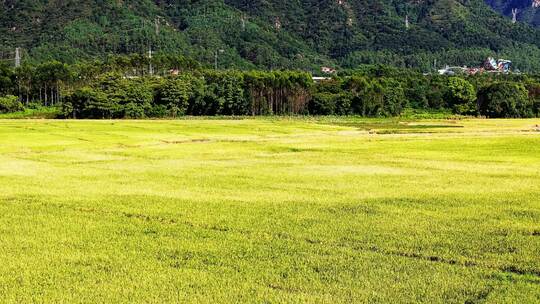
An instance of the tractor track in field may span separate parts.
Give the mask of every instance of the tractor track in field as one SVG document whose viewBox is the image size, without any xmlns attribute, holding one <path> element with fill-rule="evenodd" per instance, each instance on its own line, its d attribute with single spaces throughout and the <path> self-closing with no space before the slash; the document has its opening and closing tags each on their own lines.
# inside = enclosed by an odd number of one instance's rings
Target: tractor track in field
<svg viewBox="0 0 540 304">
<path fill-rule="evenodd" d="M 418 253 L 382 249 L 375 246 L 371 246 L 369 247 L 351 247 L 355 250 L 364 251 L 368 251 L 389 256 L 395 256 L 431 262 L 465 267 L 480 268 L 515 274 L 515 275 L 526 276 L 528 275 L 536 278 L 539 280 L 531 280 L 527 279 L 528 282 L 540 285 L 540 270 L 536 269 L 531 271 L 522 269 L 513 265 L 499 267 L 501 266 L 492 266 L 470 260 L 460 261 L 454 259 L 450 259 L 434 255 L 425 255 Z"/>
<path fill-rule="evenodd" d="M 503 267 L 487 265 L 470 260 L 460 261 L 454 259 L 450 259 L 434 255 L 425 255 L 418 253 L 383 249 L 376 246 L 349 246 L 337 243 L 330 243 L 331 246 L 349 248 L 358 251 L 370 252 L 389 256 L 393 256 L 430 262 L 457 266 L 486 269 L 515 274 L 521 276 L 533 276 L 538 280 L 524 279 L 530 283 L 540 284 L 540 269 L 526 270 L 513 265 L 508 265 Z M 121 213 L 124 217 L 140 219 L 146 221 L 152 221 L 156 220 L 162 223 L 181 224 L 194 228 L 203 229 L 221 232 L 239 233 L 245 235 L 256 235 L 258 232 L 251 230 L 230 228 L 230 227 L 216 225 L 198 224 L 187 221 L 178 221 L 169 218 L 157 216 L 150 216 L 142 214 L 132 213 Z M 270 233 L 274 238 L 287 239 L 297 242 L 303 242 L 313 245 L 322 244 L 329 245 L 329 243 L 308 239 L 295 238 L 288 234 L 280 233 Z"/>
<path fill-rule="evenodd" d="M 54 204 L 59 209 L 67 208 L 76 212 L 113 216 L 118 216 L 134 220 L 149 222 L 156 222 L 167 225 L 184 225 L 192 228 L 215 231 L 221 233 L 237 233 L 252 237 L 263 234 L 278 239 L 284 239 L 296 242 L 302 242 L 314 246 L 322 244 L 333 247 L 350 249 L 356 251 L 370 252 L 387 256 L 392 256 L 429 262 L 472 268 L 478 268 L 486 270 L 496 271 L 520 276 L 521 279 L 530 283 L 540 285 L 540 269 L 524 269 L 515 265 L 505 265 L 501 266 L 489 265 L 480 261 L 466 260 L 461 261 L 456 259 L 447 258 L 435 255 L 427 255 L 420 253 L 395 250 L 382 248 L 375 245 L 361 244 L 355 244 L 323 241 L 309 238 L 298 238 L 286 233 L 279 232 L 271 233 L 246 229 L 239 229 L 217 224 L 207 224 L 197 223 L 172 217 L 156 215 L 150 215 L 142 213 L 122 211 L 108 211 L 100 209 L 79 207 L 62 204 Z M 13 203 L 15 200 L 4 200 Z"/>
</svg>

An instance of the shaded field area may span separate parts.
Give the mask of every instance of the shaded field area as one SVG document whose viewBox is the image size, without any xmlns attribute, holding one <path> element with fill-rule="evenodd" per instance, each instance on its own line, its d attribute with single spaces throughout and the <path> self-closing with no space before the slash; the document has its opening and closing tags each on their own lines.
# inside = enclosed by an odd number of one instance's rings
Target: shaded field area
<svg viewBox="0 0 540 304">
<path fill-rule="evenodd" d="M 540 143 L 539 120 L 431 120 L 409 121 L 328 117 L 307 119 L 280 119 L 133 121 L 0 120 L 0 298 L 2 302 L 135 303 L 199 303 L 204 302 L 307 303 L 533 303 L 540 302 Z"/>
</svg>

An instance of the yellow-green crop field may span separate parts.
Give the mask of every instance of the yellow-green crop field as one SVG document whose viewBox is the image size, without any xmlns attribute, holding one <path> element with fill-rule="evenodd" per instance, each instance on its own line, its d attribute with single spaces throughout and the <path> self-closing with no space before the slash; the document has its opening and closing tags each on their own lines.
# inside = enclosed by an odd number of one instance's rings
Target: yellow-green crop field
<svg viewBox="0 0 540 304">
<path fill-rule="evenodd" d="M 114 121 L 0 120 L 0 303 L 432 303 L 540 303 L 540 141 L 539 120 L 426 120 L 401 122 L 395 119 L 323 118 L 264 118 L 235 120 Z"/>
</svg>

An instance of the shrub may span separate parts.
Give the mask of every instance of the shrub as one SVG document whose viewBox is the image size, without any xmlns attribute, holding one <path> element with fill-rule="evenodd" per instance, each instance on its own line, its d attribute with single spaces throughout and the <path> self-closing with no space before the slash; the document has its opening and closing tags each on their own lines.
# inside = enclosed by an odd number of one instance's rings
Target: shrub
<svg viewBox="0 0 540 304">
<path fill-rule="evenodd" d="M 124 118 L 137 119 L 146 117 L 145 116 L 145 110 L 139 104 L 132 102 L 131 102 L 124 105 Z"/>
<path fill-rule="evenodd" d="M 24 108 L 23 104 L 19 101 L 18 97 L 11 95 L 7 95 L 3 97 L 0 97 L 0 113 L 11 113 L 20 111 L 24 110 Z"/>
</svg>

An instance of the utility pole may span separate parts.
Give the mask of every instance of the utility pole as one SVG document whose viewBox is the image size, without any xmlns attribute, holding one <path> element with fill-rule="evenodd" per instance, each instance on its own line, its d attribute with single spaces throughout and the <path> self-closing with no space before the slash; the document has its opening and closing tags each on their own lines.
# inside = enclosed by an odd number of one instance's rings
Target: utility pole
<svg viewBox="0 0 540 304">
<path fill-rule="evenodd" d="M 519 9 L 516 8 L 512 9 L 512 22 L 514 25 L 517 21 L 517 16 L 518 10 Z"/>
<path fill-rule="evenodd" d="M 408 15 L 406 15 L 405 18 L 405 25 L 406 29 L 409 29 L 410 25 Z"/>
<path fill-rule="evenodd" d="M 159 17 L 156 17 L 155 20 L 155 30 L 156 36 L 158 36 L 160 31 L 160 22 Z"/>
<path fill-rule="evenodd" d="M 274 25 L 275 29 L 279 31 L 282 27 L 282 25 L 280 17 L 275 17 Z"/>
<path fill-rule="evenodd" d="M 18 46 L 15 51 L 15 68 L 16 68 L 20 67 L 21 63 L 20 49 Z"/>
<path fill-rule="evenodd" d="M 406 2 L 405 7 L 405 27 L 407 31 L 410 27 L 410 23 L 408 13 L 409 15 L 409 6 Z"/>
<path fill-rule="evenodd" d="M 148 51 L 149 57 L 149 74 L 152 75 L 154 74 L 154 69 L 152 63 L 152 49 L 150 45 L 149 49 L 149 53 Z"/>
<path fill-rule="evenodd" d="M 242 15 L 241 18 L 241 26 L 243 31 L 245 31 L 246 25 L 246 19 L 245 15 Z"/>
<path fill-rule="evenodd" d="M 218 70 L 218 59 L 219 53 L 224 53 L 224 50 L 222 49 L 218 49 L 220 50 L 216 50 L 215 53 L 215 70 Z"/>
</svg>

